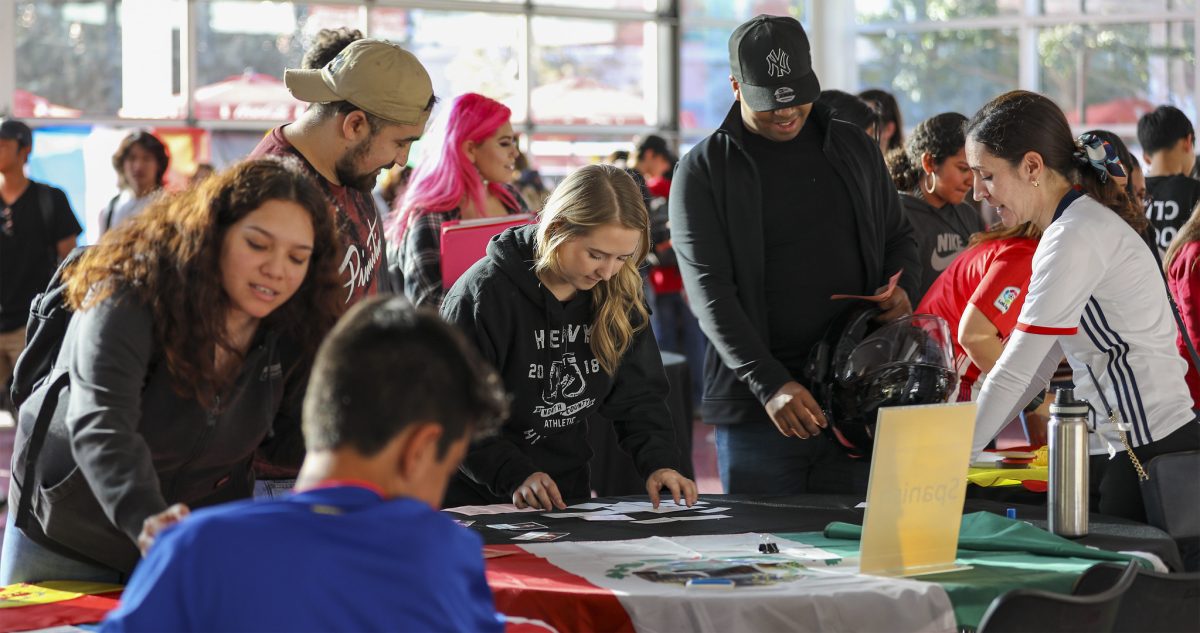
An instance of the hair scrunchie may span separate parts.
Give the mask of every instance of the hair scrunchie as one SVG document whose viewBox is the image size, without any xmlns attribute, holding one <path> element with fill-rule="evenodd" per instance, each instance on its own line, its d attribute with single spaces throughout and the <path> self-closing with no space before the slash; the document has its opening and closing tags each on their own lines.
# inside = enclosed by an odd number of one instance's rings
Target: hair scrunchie
<svg viewBox="0 0 1200 633">
<path fill-rule="evenodd" d="M 1123 178 L 1127 175 L 1117 156 L 1115 150 L 1110 143 L 1091 133 L 1084 133 L 1077 138 L 1077 148 L 1073 155 L 1075 159 L 1081 166 L 1092 168 L 1097 174 L 1101 183 L 1106 183 L 1110 176 Z"/>
</svg>

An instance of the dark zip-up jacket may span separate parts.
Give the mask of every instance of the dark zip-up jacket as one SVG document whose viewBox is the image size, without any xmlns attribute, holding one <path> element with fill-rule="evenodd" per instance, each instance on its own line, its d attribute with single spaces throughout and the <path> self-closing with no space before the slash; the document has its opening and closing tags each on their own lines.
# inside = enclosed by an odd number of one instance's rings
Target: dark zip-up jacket
<svg viewBox="0 0 1200 633">
<path fill-rule="evenodd" d="M 737 101 L 720 127 L 685 155 L 676 168 L 669 208 L 672 237 L 690 304 L 711 344 L 705 364 L 704 422 L 725 424 L 767 419 L 763 406 L 785 383 L 797 379 L 771 354 L 766 303 L 762 189 L 758 170 L 743 145 L 744 128 Z M 819 125 L 825 130 L 824 154 L 846 185 L 853 204 L 867 284 L 857 294 L 871 294 L 901 268 L 905 270 L 899 285 L 913 297 L 921 275 L 914 237 L 878 147 L 855 125 L 831 118 L 831 110 L 815 103 L 805 125 Z"/>
<path fill-rule="evenodd" d="M 33 519 L 22 529 L 30 538 L 60 553 L 129 573 L 141 557 L 135 544 L 145 519 L 179 501 L 195 508 L 253 495 L 252 460 L 260 446 L 273 463 L 298 466 L 304 457 L 299 414 L 307 375 L 290 347 L 262 326 L 248 350 L 239 375 L 215 407 L 205 407 L 193 398 L 180 396 L 172 387 L 170 373 L 155 340 L 152 310 L 122 292 L 73 315 L 51 376 L 22 406 L 14 449 L 14 474 L 24 474 L 30 430 L 46 396 L 46 385 L 62 372 L 69 372 L 69 393 L 62 394 L 42 448 L 36 458 L 35 482 L 13 482 L 10 507 L 17 508 L 21 495 L 33 491 Z"/>
<path fill-rule="evenodd" d="M 471 448 L 463 463 L 459 477 L 447 497 L 447 505 L 453 503 L 456 486 L 466 485 L 476 494 L 494 501 L 510 502 L 513 493 L 533 472 L 546 472 L 554 479 L 565 499 L 591 496 L 586 469 L 593 452 L 588 444 L 587 424 L 595 421 L 595 413 L 613 422 L 621 446 L 630 454 L 643 479 L 659 468 L 679 469 L 679 452 L 666 399 L 669 387 L 656 342 L 648 326 L 635 335 L 613 376 L 603 371 L 590 348 L 590 334 L 594 318 L 591 292 L 581 291 L 564 304 L 540 283 L 533 269 L 535 224 L 506 230 L 489 243 L 486 256 L 453 285 L 442 303 L 441 315 L 460 327 L 499 373 L 511 397 L 510 414 L 499 435 Z"/>
</svg>

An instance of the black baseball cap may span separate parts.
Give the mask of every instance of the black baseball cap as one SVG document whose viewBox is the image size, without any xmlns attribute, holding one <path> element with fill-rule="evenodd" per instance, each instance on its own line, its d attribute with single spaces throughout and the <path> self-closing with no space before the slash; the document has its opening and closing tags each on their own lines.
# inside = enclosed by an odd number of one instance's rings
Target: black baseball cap
<svg viewBox="0 0 1200 633">
<path fill-rule="evenodd" d="M 820 93 L 819 81 L 813 71 L 808 38 L 801 24 L 795 18 L 779 16 L 759 15 L 735 29 L 728 42 L 731 73 L 740 86 L 741 97 L 753 111 L 767 111 L 807 104 L 816 101 Z"/>
<path fill-rule="evenodd" d="M 32 147 L 32 131 L 30 127 L 21 121 L 13 119 L 8 119 L 0 123 L 0 139 L 12 140 L 16 140 L 19 147 Z"/>
<path fill-rule="evenodd" d="M 645 151 L 652 151 L 661 156 L 669 160 L 673 160 L 674 154 L 670 149 L 666 141 L 663 137 L 653 134 L 648 134 L 635 140 L 636 150 L 636 155 L 640 157 Z"/>
</svg>

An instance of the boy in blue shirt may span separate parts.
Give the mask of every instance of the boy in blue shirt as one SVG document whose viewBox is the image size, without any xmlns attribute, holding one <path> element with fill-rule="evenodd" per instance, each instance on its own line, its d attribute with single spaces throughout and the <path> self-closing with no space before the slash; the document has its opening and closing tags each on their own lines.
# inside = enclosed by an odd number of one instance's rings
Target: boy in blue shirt
<svg viewBox="0 0 1200 633">
<path fill-rule="evenodd" d="M 448 482 L 464 455 L 471 437 L 492 431 L 507 412 L 500 381 L 455 330 L 431 313 L 415 310 L 401 297 L 367 299 L 354 307 L 330 334 L 317 355 L 304 405 L 303 428 L 307 451 L 294 495 L 281 500 L 240 502 L 179 515 L 148 531 L 158 536 L 133 575 L 119 606 L 102 625 L 102 631 L 335 631 L 500 631 L 504 628 L 485 580 L 481 539 L 437 510 Z"/>
</svg>

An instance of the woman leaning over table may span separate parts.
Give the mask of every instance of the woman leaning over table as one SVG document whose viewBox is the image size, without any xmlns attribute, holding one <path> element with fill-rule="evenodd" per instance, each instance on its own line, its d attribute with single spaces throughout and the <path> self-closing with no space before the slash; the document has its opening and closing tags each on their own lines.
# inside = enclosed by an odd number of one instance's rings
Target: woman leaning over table
<svg viewBox="0 0 1200 633">
<path fill-rule="evenodd" d="M 298 167 L 275 158 L 246 161 L 182 194 L 157 200 L 149 213 L 137 215 L 103 236 L 66 272 L 67 304 L 75 311 L 48 379 L 22 406 L 14 448 L 14 476 L 0 565 L 0 584 L 46 580 L 124 581 L 161 527 L 181 519 L 192 508 L 251 496 L 255 455 L 281 465 L 298 465 L 303 456 L 299 413 L 309 360 L 341 311 L 336 273 L 338 242 L 324 196 Z M 70 376 L 39 452 L 29 456 L 30 431 L 50 388 L 65 373 Z M 19 526 L 13 520 L 23 495 L 31 495 L 32 515 Z M 32 480 L 21 481 L 29 459 L 35 460 Z"/>
<path fill-rule="evenodd" d="M 1114 451 L 1100 478 L 1100 512 L 1142 521 L 1146 518 L 1135 466 L 1157 455 L 1200 448 L 1200 432 L 1184 377 L 1186 366 L 1175 348 L 1177 329 L 1154 256 L 1138 233 L 1147 220 L 1112 176 L 1123 173 L 1111 147 L 1090 136 L 1078 145 L 1060 108 L 1047 97 L 1024 91 L 1011 91 L 991 100 L 967 123 L 967 158 L 975 178 L 975 195 L 997 207 L 1007 223 L 1030 221 L 1044 231 L 1034 255 L 1029 291 L 1015 330 L 980 392 L 973 449 L 977 454 L 1046 382 L 1064 352 L 1071 366 L 1077 395 L 1093 404 L 1098 433 L 1091 436 L 1092 469 L 1098 471 Z"/>
<path fill-rule="evenodd" d="M 639 269 L 649 249 L 649 216 L 639 187 L 628 173 L 612 165 L 586 165 L 565 178 L 549 199 L 538 224 L 506 230 L 488 245 L 487 255 L 453 285 L 442 306 L 442 316 L 461 327 L 500 374 L 514 401 L 499 436 L 472 447 L 447 493 L 445 506 L 510 502 L 521 508 L 564 508 L 565 502 L 590 497 L 588 425 L 597 413 L 612 421 L 622 447 L 630 454 L 656 507 L 663 487 L 678 501 L 695 502 L 696 485 L 677 471 L 680 456 L 669 411 L 665 403 L 668 386 L 657 344 L 651 332 Z"/>
</svg>

